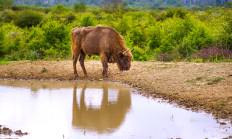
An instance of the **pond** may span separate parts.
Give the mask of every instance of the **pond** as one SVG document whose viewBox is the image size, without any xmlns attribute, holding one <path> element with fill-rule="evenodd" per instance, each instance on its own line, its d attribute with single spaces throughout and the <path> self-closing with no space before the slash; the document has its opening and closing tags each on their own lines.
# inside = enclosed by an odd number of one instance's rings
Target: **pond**
<svg viewBox="0 0 232 139">
<path fill-rule="evenodd" d="M 23 138 L 36 139 L 47 138 L 51 139 L 96 138 L 157 138 L 161 139 L 174 138 L 186 138 L 191 139 L 202 138 L 228 138 L 232 136 L 232 128 L 231 123 L 224 120 L 215 120 L 212 115 L 201 112 L 193 112 L 165 102 L 160 100 L 147 97 L 132 92 L 130 87 L 114 83 L 99 82 L 61 81 L 28 81 L 0 80 L 0 124 L 14 130 L 21 130 L 30 134 L 22 136 L 10 135 L 0 134 L 0 138 Z"/>
</svg>

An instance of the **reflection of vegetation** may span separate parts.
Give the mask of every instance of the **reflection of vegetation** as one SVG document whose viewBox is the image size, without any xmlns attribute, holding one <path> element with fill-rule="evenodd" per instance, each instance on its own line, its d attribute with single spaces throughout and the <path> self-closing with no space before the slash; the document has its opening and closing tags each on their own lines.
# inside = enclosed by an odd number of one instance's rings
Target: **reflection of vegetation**
<svg viewBox="0 0 232 139">
<path fill-rule="evenodd" d="M 84 3 L 79 3 L 72 7 L 66 7 L 62 5 L 58 5 L 52 8 L 20 6 L 15 6 L 11 5 L 7 8 L 3 8 L 0 12 L 0 60 L 19 60 L 56 59 L 65 59 L 70 58 L 71 54 L 70 49 L 71 42 L 70 33 L 73 27 L 92 26 L 99 24 L 113 27 L 124 37 L 127 45 L 130 49 L 134 48 L 133 54 L 135 60 L 144 61 L 153 59 L 162 61 L 185 60 L 197 62 L 213 62 L 232 61 L 232 9 L 229 5 L 225 8 L 203 8 L 198 10 L 197 8 L 188 9 L 178 8 L 165 8 L 158 10 L 136 10 L 126 8 L 134 2 L 132 1 L 122 1 L 124 6 L 116 5 L 116 9 L 106 8 L 96 8 L 86 7 Z M 181 3 L 172 3 L 179 5 Z"/>
</svg>

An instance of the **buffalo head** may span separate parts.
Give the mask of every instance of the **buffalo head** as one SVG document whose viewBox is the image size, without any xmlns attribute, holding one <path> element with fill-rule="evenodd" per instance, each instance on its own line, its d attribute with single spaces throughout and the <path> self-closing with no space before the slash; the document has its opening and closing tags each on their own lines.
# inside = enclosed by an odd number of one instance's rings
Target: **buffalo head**
<svg viewBox="0 0 232 139">
<path fill-rule="evenodd" d="M 118 55 L 118 59 L 117 64 L 120 71 L 127 70 L 129 70 L 131 65 L 131 62 L 133 57 L 131 53 L 133 50 L 133 48 L 130 52 L 129 50 L 130 49 L 127 50 L 123 52 L 119 52 Z"/>
</svg>

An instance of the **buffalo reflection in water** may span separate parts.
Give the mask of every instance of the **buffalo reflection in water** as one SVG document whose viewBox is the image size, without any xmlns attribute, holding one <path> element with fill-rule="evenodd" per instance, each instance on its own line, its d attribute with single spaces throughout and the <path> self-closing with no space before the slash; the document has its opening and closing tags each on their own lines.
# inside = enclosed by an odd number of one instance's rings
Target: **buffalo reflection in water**
<svg viewBox="0 0 232 139">
<path fill-rule="evenodd" d="M 130 92 L 129 88 L 113 89 L 109 88 L 109 85 L 104 83 L 101 87 L 93 87 L 96 89 L 90 89 L 89 85 L 87 82 L 82 89 L 83 90 L 77 89 L 77 86 L 74 86 L 73 101 L 73 115 L 72 124 L 75 128 L 79 128 L 87 130 L 97 131 L 99 133 L 112 132 L 120 126 L 123 122 L 125 118 L 126 114 L 129 110 L 131 106 L 131 99 Z M 91 95 L 92 93 L 95 97 L 96 100 L 96 95 L 98 95 L 97 100 L 102 102 L 100 102 L 100 106 L 89 105 L 88 101 L 90 101 L 86 95 L 86 93 L 87 93 Z M 115 96 L 116 93 L 116 95 L 115 100 L 111 100 L 113 99 L 109 96 Z M 77 92 L 77 90 L 80 91 L 80 92 Z M 101 99 L 101 100 L 99 98 L 100 95 Z"/>
</svg>

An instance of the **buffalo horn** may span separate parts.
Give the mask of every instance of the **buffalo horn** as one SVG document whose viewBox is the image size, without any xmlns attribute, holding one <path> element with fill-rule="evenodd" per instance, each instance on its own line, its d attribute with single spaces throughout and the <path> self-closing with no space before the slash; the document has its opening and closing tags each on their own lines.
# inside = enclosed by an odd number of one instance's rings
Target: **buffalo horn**
<svg viewBox="0 0 232 139">
<path fill-rule="evenodd" d="M 134 48 L 130 51 L 133 52 Z"/>
<path fill-rule="evenodd" d="M 123 54 L 127 53 L 129 50 L 128 48 L 127 50 L 123 52 Z"/>
</svg>

